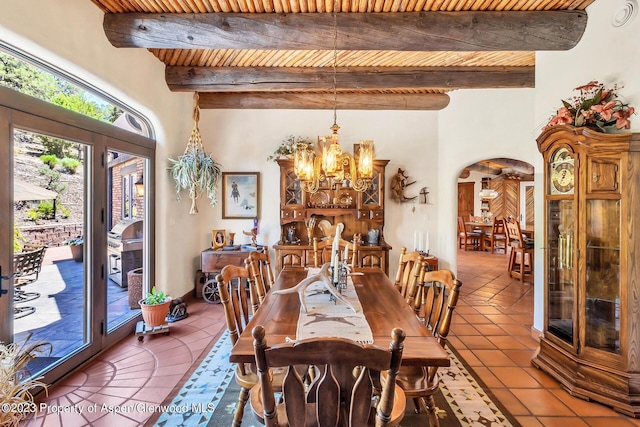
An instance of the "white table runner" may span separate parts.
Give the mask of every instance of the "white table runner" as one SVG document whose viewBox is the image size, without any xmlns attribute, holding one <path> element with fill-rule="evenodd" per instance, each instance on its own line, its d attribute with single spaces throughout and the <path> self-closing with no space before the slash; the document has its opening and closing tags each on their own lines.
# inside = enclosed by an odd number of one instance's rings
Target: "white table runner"
<svg viewBox="0 0 640 427">
<path fill-rule="evenodd" d="M 324 293 L 325 285 L 321 282 L 315 282 L 308 286 L 305 292 L 305 296 L 308 312 L 301 307 L 297 328 L 296 339 L 300 340 L 305 338 L 326 337 L 340 337 L 350 339 L 365 344 L 373 344 L 373 335 L 364 315 L 351 277 L 348 277 L 346 289 L 342 293 L 342 297 L 349 301 L 357 311 L 356 313 L 348 306 L 339 301 L 331 301 L 329 293 Z M 317 273 L 321 269 L 309 268 L 308 277 Z"/>
</svg>

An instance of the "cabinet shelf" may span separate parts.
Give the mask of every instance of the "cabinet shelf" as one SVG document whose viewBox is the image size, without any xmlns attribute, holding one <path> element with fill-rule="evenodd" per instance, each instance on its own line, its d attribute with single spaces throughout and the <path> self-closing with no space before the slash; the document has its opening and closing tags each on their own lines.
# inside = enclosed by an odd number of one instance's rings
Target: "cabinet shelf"
<svg viewBox="0 0 640 427">
<path fill-rule="evenodd" d="M 313 215 L 317 224 L 325 218 L 333 225 L 340 222 L 345 226 L 341 236 L 346 240 L 352 240 L 356 235 L 360 235 L 363 244 L 370 229 L 378 229 L 380 242 L 377 246 L 360 244 L 357 256 L 359 266 L 381 267 L 388 274 L 388 253 L 391 248 L 384 240 L 384 208 L 385 170 L 388 160 L 375 160 L 372 184 L 365 192 L 358 192 L 344 183 L 336 188 L 321 188 L 315 193 L 305 193 L 293 170 L 293 160 L 277 160 L 280 167 L 280 216 L 281 234 L 280 241 L 274 247 L 276 251 L 276 271 L 278 272 L 286 265 L 309 266 L 314 264 L 313 249 L 310 243 L 311 239 L 325 237 L 323 232 L 316 226 L 310 234 L 306 227 Z"/>
</svg>

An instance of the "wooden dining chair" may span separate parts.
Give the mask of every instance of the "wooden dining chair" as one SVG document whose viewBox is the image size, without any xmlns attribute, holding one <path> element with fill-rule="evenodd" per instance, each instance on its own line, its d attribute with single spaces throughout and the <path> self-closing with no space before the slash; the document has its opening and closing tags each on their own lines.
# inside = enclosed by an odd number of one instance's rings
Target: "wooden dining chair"
<svg viewBox="0 0 640 427">
<path fill-rule="evenodd" d="M 274 275 L 271 266 L 268 251 L 263 252 L 255 251 L 250 252 L 249 257 L 246 259 L 247 267 L 252 275 L 258 296 L 260 305 L 262 303 L 267 293 L 275 281 Z"/>
<path fill-rule="evenodd" d="M 247 268 L 231 265 L 227 265 L 222 269 L 221 273 L 216 276 L 216 280 L 221 303 L 224 309 L 226 323 L 232 345 L 236 343 L 247 324 L 250 316 L 247 295 L 247 284 L 249 288 L 249 294 L 255 294 L 256 308 L 252 302 L 252 311 L 257 310 L 258 300 L 253 280 Z M 234 417 L 233 426 L 240 427 L 250 389 L 259 381 L 254 365 L 244 364 L 237 364 L 235 370 L 235 380 L 241 388 Z"/>
<path fill-rule="evenodd" d="M 453 313 L 457 303 L 462 282 L 456 279 L 452 271 L 442 270 L 426 272 L 422 277 L 420 285 L 423 289 L 424 298 L 421 310 L 423 314 L 423 322 L 442 347 L 446 348 Z M 438 367 L 434 366 L 401 366 L 396 379 L 396 384 L 402 388 L 406 396 L 413 399 L 415 408 L 418 413 L 426 409 L 428 413 L 430 427 L 438 427 L 439 423 L 434 399 L 434 395 L 439 388 Z M 384 372 L 382 377 L 384 385 L 388 378 Z"/>
<path fill-rule="evenodd" d="M 406 300 L 412 292 L 416 285 L 422 262 L 424 258 L 418 251 L 407 253 L 407 248 L 402 246 L 394 286 Z M 407 300 L 410 305 L 412 301 Z"/>
<path fill-rule="evenodd" d="M 483 234 L 483 240 L 482 247 L 492 253 L 493 253 L 497 250 L 502 250 L 506 255 L 507 249 L 507 237 L 504 225 L 504 220 L 494 217 L 492 221 L 492 226 L 491 231 Z"/>
<path fill-rule="evenodd" d="M 457 222 L 458 220 L 458 244 L 460 249 L 464 248 L 465 251 L 470 249 L 475 250 L 479 250 L 481 241 L 482 232 L 474 231 L 468 231 L 464 221 L 463 217 L 459 216 Z"/>
<path fill-rule="evenodd" d="M 320 267 L 324 264 L 330 261 L 332 248 L 335 237 L 331 237 L 325 240 L 319 242 L 317 238 L 313 238 L 314 263 L 316 268 Z M 358 245 L 356 239 L 352 242 L 339 238 L 338 243 L 339 260 L 343 260 L 343 255 L 346 247 L 348 250 L 348 258 L 349 256 L 348 264 L 352 267 L 358 267 L 357 261 L 358 257 L 357 253 Z"/>
<path fill-rule="evenodd" d="M 268 347 L 264 328 L 259 325 L 252 330 L 259 383 L 251 392 L 260 390 L 264 411 L 264 424 L 268 427 L 284 426 L 297 427 L 336 425 L 356 427 L 397 425 L 403 419 L 406 401 L 403 391 L 394 381 L 401 363 L 405 332 L 397 327 L 391 333 L 391 343 L 388 349 L 380 348 L 373 345 L 365 345 L 343 338 L 320 337 Z M 285 367 L 286 373 L 283 382 L 282 399 L 276 400 L 268 368 Z M 317 366 L 320 374 L 308 387 L 293 366 L 305 364 Z M 374 406 L 374 385 L 376 373 L 384 370 L 390 380 L 381 389 L 378 404 Z"/>
<path fill-rule="evenodd" d="M 523 234 L 517 220 L 513 218 L 505 218 L 505 227 L 509 243 L 508 252 L 509 250 L 508 271 L 511 277 L 518 279 L 522 282 L 526 279 L 533 280 L 533 267 L 534 245 L 533 240 L 526 238 Z"/>
</svg>

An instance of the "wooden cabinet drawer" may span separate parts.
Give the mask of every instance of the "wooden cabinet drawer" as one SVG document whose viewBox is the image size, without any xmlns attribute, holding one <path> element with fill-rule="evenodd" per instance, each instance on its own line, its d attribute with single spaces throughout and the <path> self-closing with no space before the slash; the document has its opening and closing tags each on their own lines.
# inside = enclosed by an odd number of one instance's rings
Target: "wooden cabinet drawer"
<svg viewBox="0 0 640 427">
<path fill-rule="evenodd" d="M 244 266 L 244 260 L 249 256 L 249 251 L 236 251 L 206 250 L 201 253 L 201 269 L 204 273 L 219 272 L 227 265 Z"/>
</svg>

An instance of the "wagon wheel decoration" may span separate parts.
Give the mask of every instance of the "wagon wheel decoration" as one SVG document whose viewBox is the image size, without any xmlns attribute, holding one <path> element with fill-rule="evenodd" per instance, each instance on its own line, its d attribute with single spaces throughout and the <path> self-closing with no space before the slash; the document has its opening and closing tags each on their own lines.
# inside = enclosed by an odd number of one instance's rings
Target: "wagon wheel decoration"
<svg viewBox="0 0 640 427">
<path fill-rule="evenodd" d="M 203 286 L 202 291 L 202 295 L 204 299 L 207 303 L 216 303 L 220 301 L 220 297 L 215 279 L 209 279 Z"/>
</svg>

